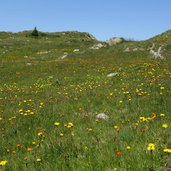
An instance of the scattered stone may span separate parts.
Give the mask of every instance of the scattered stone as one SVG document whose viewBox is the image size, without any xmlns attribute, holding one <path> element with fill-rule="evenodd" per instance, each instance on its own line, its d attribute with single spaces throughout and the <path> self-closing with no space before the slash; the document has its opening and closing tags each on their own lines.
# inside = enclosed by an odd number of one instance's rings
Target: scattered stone
<svg viewBox="0 0 171 171">
<path fill-rule="evenodd" d="M 115 73 L 111 73 L 106 76 L 109 77 L 113 77 L 119 74 L 116 72 Z"/>
<path fill-rule="evenodd" d="M 134 51 L 134 52 L 139 50 L 137 49 L 139 48 L 135 48 L 131 50 Z"/>
<path fill-rule="evenodd" d="M 32 65 L 32 63 L 28 63 L 25 65 L 30 66 Z"/>
<path fill-rule="evenodd" d="M 43 51 L 42 52 L 38 52 L 36 53 L 40 55 L 43 54 L 47 54 L 51 51 Z"/>
<path fill-rule="evenodd" d="M 96 116 L 97 119 L 102 119 L 106 120 L 109 119 L 109 115 L 108 117 L 105 113 L 101 113 L 97 115 Z"/>
<path fill-rule="evenodd" d="M 100 43 L 95 45 L 94 44 L 91 48 L 90 46 L 90 49 L 97 50 L 101 48 L 105 47 L 107 46 Z"/>
<path fill-rule="evenodd" d="M 157 51 L 154 50 L 155 46 L 154 42 L 151 48 L 150 47 L 150 52 L 149 52 L 154 58 L 155 59 L 159 58 L 160 59 L 164 59 L 164 56 L 162 55 L 164 50 L 163 47 L 163 45 L 159 47 Z"/>
<path fill-rule="evenodd" d="M 130 52 L 131 51 L 130 48 L 127 48 L 123 51 L 126 52 Z"/>
<path fill-rule="evenodd" d="M 118 44 L 119 43 L 123 42 L 124 39 L 119 37 L 114 37 L 106 41 L 107 44 L 111 46 L 114 45 Z"/>
<path fill-rule="evenodd" d="M 62 59 L 63 59 L 67 57 L 68 55 L 68 53 L 66 52 L 64 52 L 64 55 L 59 58 Z"/>
<path fill-rule="evenodd" d="M 79 49 L 74 49 L 73 52 L 79 52 Z"/>
</svg>

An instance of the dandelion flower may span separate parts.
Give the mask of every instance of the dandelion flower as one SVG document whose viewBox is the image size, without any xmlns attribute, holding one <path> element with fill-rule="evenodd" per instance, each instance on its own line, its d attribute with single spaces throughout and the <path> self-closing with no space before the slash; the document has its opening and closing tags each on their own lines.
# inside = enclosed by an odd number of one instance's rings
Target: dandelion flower
<svg viewBox="0 0 171 171">
<path fill-rule="evenodd" d="M 169 148 L 165 149 L 162 151 L 166 153 L 171 153 L 171 149 L 167 149 Z"/>
<path fill-rule="evenodd" d="M 132 148 L 129 146 L 127 146 L 126 149 L 129 150 Z"/>
<path fill-rule="evenodd" d="M 67 128 L 71 128 L 75 125 L 71 122 L 68 122 L 67 124 Z"/>
<path fill-rule="evenodd" d="M 169 126 L 166 124 L 162 124 L 162 128 L 167 128 Z"/>
<path fill-rule="evenodd" d="M 154 151 L 155 149 L 155 144 L 151 143 L 149 143 L 147 147 L 147 150 L 150 151 Z"/>
<path fill-rule="evenodd" d="M 55 122 L 54 124 L 55 126 L 59 126 L 61 124 L 59 122 Z"/>
<path fill-rule="evenodd" d="M 159 115 L 162 117 L 164 117 L 166 115 L 162 113 L 162 114 Z"/>
<path fill-rule="evenodd" d="M 63 137 L 65 135 L 62 133 L 60 133 L 60 137 Z"/>
<path fill-rule="evenodd" d="M 6 165 L 8 161 L 6 160 L 2 160 L 4 161 L 0 161 L 0 166 L 5 166 Z"/>
<path fill-rule="evenodd" d="M 160 87 L 161 91 L 162 90 L 166 89 L 164 87 Z"/>
<path fill-rule="evenodd" d="M 45 135 L 44 134 L 43 132 L 40 132 L 36 135 L 41 136 Z"/>
<path fill-rule="evenodd" d="M 39 162 L 42 160 L 39 158 L 37 158 L 36 161 Z"/>
</svg>

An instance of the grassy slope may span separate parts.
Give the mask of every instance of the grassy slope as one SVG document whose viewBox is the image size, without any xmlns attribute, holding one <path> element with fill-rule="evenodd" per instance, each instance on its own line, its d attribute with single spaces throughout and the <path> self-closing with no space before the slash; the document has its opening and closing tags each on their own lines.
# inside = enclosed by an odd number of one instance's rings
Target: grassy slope
<svg viewBox="0 0 171 171">
<path fill-rule="evenodd" d="M 75 171 L 90 170 L 105 170 L 109 171 L 114 170 L 165 170 L 171 168 L 171 156 L 162 151 L 166 148 L 171 148 L 171 140 L 169 136 L 171 124 L 170 107 L 171 101 L 170 97 L 171 91 L 170 50 L 171 44 L 169 41 L 170 35 L 167 40 L 163 38 L 164 34 L 144 42 L 125 42 L 116 46 L 103 48 L 99 50 L 91 50 L 88 48 L 99 41 L 87 39 L 86 33 L 73 32 L 46 34 L 37 39 L 30 37 L 28 32 L 14 33 L 0 33 L 0 72 L 1 76 L 0 85 L 0 132 L 2 137 L 0 143 L 0 161 L 7 160 L 8 162 L 6 166 L 0 166 L 0 169 L 15 170 L 71 170 Z M 167 59 L 163 61 L 153 60 L 150 56 L 148 50 L 125 53 L 123 50 L 128 47 L 132 48 L 139 47 L 146 49 L 151 46 L 152 42 L 165 44 L 165 55 Z M 97 120 L 95 115 L 104 111 L 111 118 L 107 121 Z M 156 146 L 154 151 L 147 151 L 148 143 L 152 143 Z M 108 78 L 107 74 L 118 71 L 118 75 L 112 78 Z M 58 58 L 65 52 L 68 52 L 68 57 L 62 60 Z M 162 124 L 167 124 L 169 128 L 163 128 Z M 72 51 L 77 48 L 81 50 L 75 53 Z M 37 52 L 47 52 L 49 53 L 38 54 Z M 35 161 L 40 158 L 42 161 Z M 53 125 L 58 122 L 58 126 Z M 127 149 L 129 145 L 132 149 Z M 121 152 L 121 156 L 117 152 Z"/>
</svg>

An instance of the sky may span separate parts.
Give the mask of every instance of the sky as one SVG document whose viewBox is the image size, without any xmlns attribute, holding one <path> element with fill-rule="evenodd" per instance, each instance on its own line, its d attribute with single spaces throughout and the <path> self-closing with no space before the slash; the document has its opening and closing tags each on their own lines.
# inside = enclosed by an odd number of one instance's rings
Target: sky
<svg viewBox="0 0 171 171">
<path fill-rule="evenodd" d="M 99 40 L 103 41 L 108 39 L 112 37 L 123 37 L 127 39 L 141 40 L 145 40 L 163 32 L 167 30 L 171 29 L 171 0 L 1 0 L 0 5 L 0 31 L 6 31 L 17 32 L 25 30 L 32 30 L 36 26 L 39 31 L 48 32 L 75 31 L 88 32 L 93 35 Z"/>
</svg>

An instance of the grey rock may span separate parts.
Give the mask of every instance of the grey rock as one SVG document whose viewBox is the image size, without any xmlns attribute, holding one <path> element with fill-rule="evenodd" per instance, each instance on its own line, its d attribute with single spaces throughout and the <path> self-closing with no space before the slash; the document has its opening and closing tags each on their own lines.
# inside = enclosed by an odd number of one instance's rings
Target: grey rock
<svg viewBox="0 0 171 171">
<path fill-rule="evenodd" d="M 115 73 L 111 73 L 106 76 L 109 77 L 113 77 L 119 74 L 116 72 Z"/>
<path fill-rule="evenodd" d="M 149 52 L 153 57 L 155 59 L 162 59 L 163 60 L 164 59 L 163 52 L 164 50 L 163 45 L 158 48 L 158 50 L 155 50 L 155 45 L 154 42 L 151 48 L 150 47 L 150 52 Z"/>
<path fill-rule="evenodd" d="M 97 115 L 96 116 L 97 119 L 101 119 L 105 120 L 109 119 L 109 116 L 104 113 L 101 113 Z"/>
<path fill-rule="evenodd" d="M 114 45 L 118 44 L 119 43 L 123 42 L 123 38 L 118 37 L 114 37 L 106 41 L 107 44 L 111 46 Z"/>
<path fill-rule="evenodd" d="M 25 65 L 30 66 L 32 65 L 32 63 L 28 63 Z"/>
<path fill-rule="evenodd" d="M 64 55 L 59 58 L 62 59 L 63 59 L 67 57 L 68 55 L 68 53 L 66 52 L 64 52 Z"/>
<path fill-rule="evenodd" d="M 134 52 L 139 50 L 137 49 L 139 48 L 135 48 L 131 50 L 134 51 Z"/>
<path fill-rule="evenodd" d="M 90 49 L 97 50 L 101 48 L 105 47 L 107 46 L 101 43 L 98 44 L 96 44 L 91 47 L 90 48 Z"/>
<path fill-rule="evenodd" d="M 79 49 L 74 49 L 73 52 L 79 52 Z"/>
<path fill-rule="evenodd" d="M 123 51 L 126 52 L 130 52 L 131 51 L 130 48 L 127 48 Z"/>
</svg>

